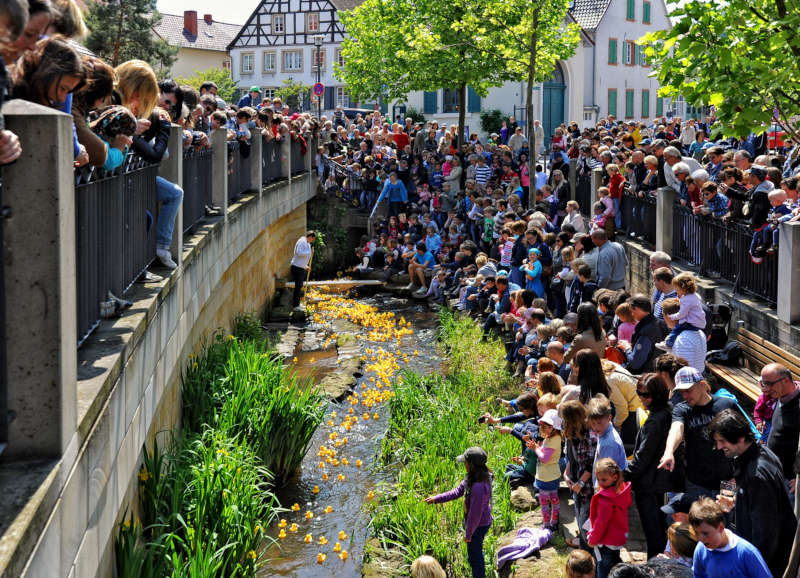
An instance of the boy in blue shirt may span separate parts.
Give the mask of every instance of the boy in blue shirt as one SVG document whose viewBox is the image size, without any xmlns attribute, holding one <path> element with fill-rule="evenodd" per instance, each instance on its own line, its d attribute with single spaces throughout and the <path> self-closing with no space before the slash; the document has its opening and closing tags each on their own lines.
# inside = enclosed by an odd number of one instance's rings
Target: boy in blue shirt
<svg viewBox="0 0 800 578">
<path fill-rule="evenodd" d="M 611 458 L 623 471 L 626 467 L 627 463 L 626 455 L 623 444 L 619 435 L 612 424 L 612 409 L 611 404 L 607 397 L 599 394 L 589 401 L 588 408 L 588 425 L 597 437 L 597 446 L 592 471 L 593 483 L 596 487 L 595 465 L 601 458 Z"/>
<path fill-rule="evenodd" d="M 749 578 L 768 578 L 772 576 L 761 554 L 752 544 L 725 528 L 725 515 L 719 504 L 706 496 L 693 503 L 689 512 L 689 523 L 692 527 L 698 540 L 693 559 L 693 573 L 695 578 L 722 578 L 726 577 Z"/>
<path fill-rule="evenodd" d="M 421 296 L 427 294 L 427 288 L 425 280 L 425 270 L 433 268 L 435 261 L 433 255 L 428 251 L 424 242 L 421 241 L 416 244 L 416 251 L 409 264 L 408 269 L 409 276 L 411 282 L 406 289 L 411 290 L 416 286 L 416 281 L 419 282 L 420 287 L 417 291 Z"/>
</svg>

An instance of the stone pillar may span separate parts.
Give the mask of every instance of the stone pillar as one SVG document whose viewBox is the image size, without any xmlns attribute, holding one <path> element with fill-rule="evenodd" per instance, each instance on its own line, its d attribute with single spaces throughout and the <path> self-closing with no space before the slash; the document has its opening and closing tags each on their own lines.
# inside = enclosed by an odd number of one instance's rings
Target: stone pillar
<svg viewBox="0 0 800 578">
<path fill-rule="evenodd" d="M 159 167 L 159 176 L 173 183 L 177 184 L 183 188 L 183 130 L 180 126 L 173 124 L 170 130 L 170 134 L 168 144 L 168 154 L 163 157 Z M 180 266 L 182 265 L 182 253 L 183 211 L 181 207 L 178 211 L 175 221 L 170 251 L 176 263 Z"/>
<path fill-rule="evenodd" d="M 780 225 L 778 258 L 778 274 L 777 315 L 780 320 L 790 324 L 800 321 L 800 275 L 800 222 L 787 222 Z"/>
<path fill-rule="evenodd" d="M 216 206 L 220 207 L 223 215 L 227 218 L 228 206 L 228 162 L 227 129 L 217 129 L 211 134 L 212 154 L 212 203 Z"/>
<path fill-rule="evenodd" d="M 72 118 L 56 110 L 21 100 L 12 100 L 3 107 L 6 128 L 19 136 L 24 152 L 15 164 L 3 168 L 3 203 L 14 212 L 4 223 L 4 243 L 6 318 L 6 342 L 8 365 L 8 409 L 15 416 L 9 425 L 8 445 L 3 457 L 61 457 L 77 431 L 77 327 L 75 186 L 72 150 Z"/>
<path fill-rule="evenodd" d="M 263 138 L 261 137 L 260 130 L 253 130 L 255 134 L 251 140 L 250 160 L 251 180 L 251 189 L 261 194 L 263 189 L 262 178 L 262 148 Z"/>
<path fill-rule="evenodd" d="M 577 159 L 570 159 L 569 164 L 569 177 L 568 179 L 570 195 L 570 200 L 576 200 L 576 194 L 577 172 Z"/>
<path fill-rule="evenodd" d="M 655 245 L 657 251 L 663 251 L 671 255 L 673 250 L 673 207 L 677 200 L 678 194 L 672 187 L 663 187 L 657 190 L 656 201 L 656 241 Z"/>
<path fill-rule="evenodd" d="M 594 215 L 593 207 L 594 203 L 600 200 L 600 196 L 598 190 L 602 185 L 602 169 L 596 168 L 592 170 L 591 181 L 591 193 L 590 197 L 592 206 L 588 207 L 588 214 L 590 218 Z"/>
</svg>

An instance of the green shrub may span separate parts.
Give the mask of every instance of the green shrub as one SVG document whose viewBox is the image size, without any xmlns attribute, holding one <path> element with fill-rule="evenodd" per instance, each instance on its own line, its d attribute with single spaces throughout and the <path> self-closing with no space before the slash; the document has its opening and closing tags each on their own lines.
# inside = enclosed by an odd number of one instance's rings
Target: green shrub
<svg viewBox="0 0 800 578">
<path fill-rule="evenodd" d="M 484 110 L 480 112 L 481 129 L 488 134 L 495 133 L 499 134 L 502 126 L 502 121 L 507 119 L 500 109 L 492 109 L 490 110 Z"/>
</svg>

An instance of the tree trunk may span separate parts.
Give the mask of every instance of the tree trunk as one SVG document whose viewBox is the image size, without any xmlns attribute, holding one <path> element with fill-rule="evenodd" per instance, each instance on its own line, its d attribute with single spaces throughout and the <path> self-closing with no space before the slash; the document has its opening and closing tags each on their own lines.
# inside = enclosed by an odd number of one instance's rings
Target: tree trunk
<svg viewBox="0 0 800 578">
<path fill-rule="evenodd" d="M 465 116 L 467 105 L 467 88 L 466 83 L 462 83 L 459 87 L 459 108 L 458 129 L 458 133 L 456 142 L 457 148 L 460 152 L 462 146 L 464 143 L 464 136 Z"/>
<path fill-rule="evenodd" d="M 529 189 L 528 200 L 529 208 L 535 204 L 535 174 L 536 160 L 538 153 L 538 147 L 534 129 L 533 106 L 533 93 L 535 77 L 537 54 L 537 32 L 539 16 L 539 8 L 534 11 L 531 36 L 530 38 L 531 46 L 528 76 L 528 81 L 526 89 L 526 127 L 528 139 L 530 144 L 529 149 L 528 168 L 529 174 Z"/>
</svg>

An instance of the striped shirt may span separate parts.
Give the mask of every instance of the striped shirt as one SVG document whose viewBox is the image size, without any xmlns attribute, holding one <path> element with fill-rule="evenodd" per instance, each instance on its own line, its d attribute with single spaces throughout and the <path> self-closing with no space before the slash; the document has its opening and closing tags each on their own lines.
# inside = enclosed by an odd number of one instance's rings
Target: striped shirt
<svg viewBox="0 0 800 578">
<path fill-rule="evenodd" d="M 477 184 L 485 185 L 491 178 L 493 174 L 492 168 L 486 164 L 482 165 L 482 167 L 479 163 L 475 169 L 475 180 Z"/>
<path fill-rule="evenodd" d="M 681 332 L 677 337 L 672 348 L 673 353 L 677 356 L 684 358 L 692 368 L 701 373 L 705 370 L 705 358 L 707 351 L 707 344 L 705 332 L 697 330 L 687 330 Z"/>
</svg>

